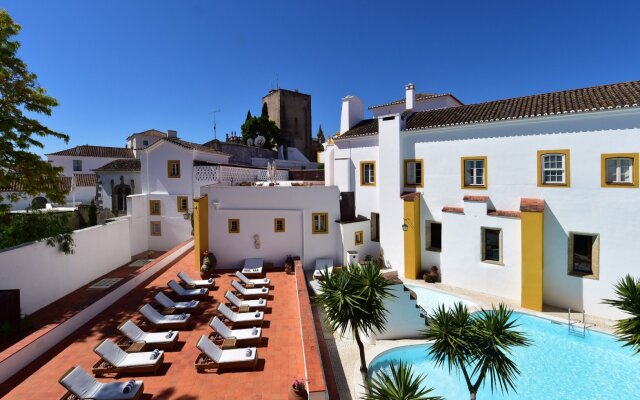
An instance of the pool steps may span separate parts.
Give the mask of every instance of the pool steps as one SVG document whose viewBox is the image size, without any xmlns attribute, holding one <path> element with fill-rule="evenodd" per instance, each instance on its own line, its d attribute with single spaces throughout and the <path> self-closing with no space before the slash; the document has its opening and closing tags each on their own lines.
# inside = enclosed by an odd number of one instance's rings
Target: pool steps
<svg viewBox="0 0 640 400">
<path fill-rule="evenodd" d="M 412 290 L 403 285 L 403 289 L 405 292 L 409 292 L 409 296 L 411 300 L 415 303 L 415 307 L 419 310 L 420 316 L 424 319 L 425 325 L 428 325 L 428 315 L 426 310 L 417 303 L 417 297 L 416 293 Z"/>
</svg>

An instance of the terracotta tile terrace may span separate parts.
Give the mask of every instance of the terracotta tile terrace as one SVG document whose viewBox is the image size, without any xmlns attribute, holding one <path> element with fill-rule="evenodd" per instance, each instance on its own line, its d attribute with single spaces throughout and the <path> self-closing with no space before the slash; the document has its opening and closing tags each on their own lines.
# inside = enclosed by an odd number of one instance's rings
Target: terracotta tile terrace
<svg viewBox="0 0 640 400">
<path fill-rule="evenodd" d="M 220 373 L 213 371 L 198 374 L 193 365 L 200 351 L 194 346 L 201 335 L 207 336 L 212 332 L 208 322 L 220 302 L 227 303 L 223 293 L 229 288 L 235 271 L 217 270 L 216 287 L 192 317 L 194 321 L 185 330 L 181 330 L 179 343 L 174 349 L 166 352 L 163 367 L 157 375 L 125 375 L 114 377 L 119 380 L 132 379 L 143 379 L 145 384 L 144 399 L 173 399 L 190 400 L 211 398 L 222 399 L 286 399 L 293 379 L 304 379 L 309 372 L 310 388 L 316 387 L 324 389 L 324 382 L 311 382 L 312 377 L 322 373 L 319 357 L 312 354 L 317 345 L 308 341 L 314 339 L 313 329 L 310 325 L 301 326 L 300 320 L 309 318 L 306 290 L 297 291 L 296 276 L 286 274 L 280 268 L 266 271 L 271 284 L 263 331 L 263 339 L 258 348 L 259 361 L 255 370 L 226 370 Z M 129 318 L 139 323 L 141 317 L 137 310 L 139 306 L 147 302 L 159 308 L 153 299 L 156 292 L 161 290 L 168 294 L 166 283 L 181 271 L 186 271 L 194 278 L 199 278 L 192 250 L 171 265 L 132 291 L 29 366 L 0 387 L 0 396 L 16 400 L 27 399 L 58 399 L 66 390 L 57 382 L 62 374 L 75 365 L 80 365 L 88 371 L 99 358 L 91 349 L 104 339 L 110 338 L 116 341 L 122 337 L 116 326 Z M 305 370 L 305 353 L 307 359 L 317 357 Z M 103 382 L 115 381 L 113 377 L 98 378 Z M 303 335 L 313 336 L 303 344 Z"/>
</svg>

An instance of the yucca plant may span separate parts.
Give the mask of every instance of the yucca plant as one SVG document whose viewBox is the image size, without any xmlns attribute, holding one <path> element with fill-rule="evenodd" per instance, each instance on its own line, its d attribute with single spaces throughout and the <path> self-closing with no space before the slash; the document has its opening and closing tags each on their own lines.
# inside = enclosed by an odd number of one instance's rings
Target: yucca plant
<svg viewBox="0 0 640 400">
<path fill-rule="evenodd" d="M 340 333 L 342 335 L 350 331 L 358 346 L 360 355 L 360 371 L 365 375 L 367 371 L 367 367 L 361 334 L 367 335 L 384 331 L 388 313 L 385 304 L 385 299 L 395 296 L 391 293 L 390 288 L 393 284 L 380 275 L 379 267 L 371 263 L 352 265 L 337 271 L 330 273 L 325 269 L 319 280 L 321 292 L 314 300 L 323 308 L 326 322 L 331 331 Z"/>
<path fill-rule="evenodd" d="M 605 299 L 603 303 L 613 306 L 628 314 L 629 318 L 618 320 L 615 325 L 615 332 L 619 339 L 624 342 L 624 346 L 631 347 L 635 355 L 640 353 L 640 279 L 636 279 L 629 275 L 627 275 L 615 284 L 615 289 L 616 299 Z"/>
<path fill-rule="evenodd" d="M 511 358 L 513 348 L 527 346 L 531 343 L 527 337 L 516 330 L 518 325 L 512 319 L 512 310 L 503 305 L 471 314 L 466 306 L 459 302 L 449 309 L 440 305 L 430 317 L 428 327 L 424 332 L 424 337 L 432 343 L 428 352 L 438 366 L 447 366 L 450 372 L 455 368 L 463 374 L 472 400 L 476 399 L 476 395 L 484 380 L 488 376 L 492 392 L 498 388 L 504 393 L 515 389 L 515 380 L 520 372 L 516 364 Z"/>
<path fill-rule="evenodd" d="M 382 370 L 378 371 L 375 375 L 367 380 L 366 385 L 368 392 L 363 398 L 365 400 L 441 400 L 442 398 L 438 396 L 428 396 L 434 388 L 423 388 L 423 383 L 426 378 L 424 374 L 414 375 L 412 366 L 401 361 L 397 365 L 393 363 L 390 364 L 390 372 Z"/>
</svg>

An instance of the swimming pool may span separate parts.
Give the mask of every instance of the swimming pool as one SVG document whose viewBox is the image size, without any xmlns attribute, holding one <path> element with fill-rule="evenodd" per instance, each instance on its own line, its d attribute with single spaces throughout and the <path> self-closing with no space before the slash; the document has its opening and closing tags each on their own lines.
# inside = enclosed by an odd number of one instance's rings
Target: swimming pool
<svg viewBox="0 0 640 400">
<path fill-rule="evenodd" d="M 405 284 L 405 286 L 415 292 L 417 297 L 417 303 L 429 313 L 430 313 L 437 308 L 439 304 L 443 304 L 447 308 L 452 307 L 456 302 L 461 302 L 469 307 L 477 307 L 476 303 L 472 302 L 450 294 L 414 285 Z"/>
<path fill-rule="evenodd" d="M 529 347 L 515 349 L 513 356 L 521 372 L 516 384 L 517 393 L 511 392 L 507 396 L 499 392 L 492 394 L 487 380 L 477 396 L 478 400 L 505 399 L 556 400 L 577 399 L 619 400 L 640 398 L 640 356 L 632 357 L 632 353 L 612 336 L 591 331 L 584 337 L 568 333 L 567 325 L 520 313 L 513 313 L 520 325 L 518 329 L 526 334 L 534 343 Z M 427 374 L 426 385 L 436 389 L 430 394 L 443 396 L 447 399 L 469 399 L 469 394 L 463 377 L 456 371 L 449 374 L 446 367 L 436 367 L 431 359 L 427 357 L 428 344 L 421 345 L 397 347 L 379 355 L 370 364 L 369 373 L 388 367 L 389 362 L 402 360 L 414 364 L 414 371 Z"/>
</svg>

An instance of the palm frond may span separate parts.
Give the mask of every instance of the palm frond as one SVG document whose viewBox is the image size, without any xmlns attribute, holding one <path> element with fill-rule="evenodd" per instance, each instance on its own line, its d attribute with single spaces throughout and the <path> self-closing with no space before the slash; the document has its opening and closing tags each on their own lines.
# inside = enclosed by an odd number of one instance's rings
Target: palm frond
<svg viewBox="0 0 640 400">
<path fill-rule="evenodd" d="M 616 322 L 615 328 L 615 332 L 620 341 L 624 341 L 624 346 L 632 347 L 634 355 L 640 353 L 640 279 L 634 279 L 631 275 L 627 275 L 618 281 L 614 286 L 616 297 L 615 299 L 604 299 L 603 303 L 613 306 L 630 315 L 630 317 Z"/>
<path fill-rule="evenodd" d="M 393 363 L 390 364 L 390 373 L 383 370 L 378 371 L 373 377 L 367 380 L 366 385 L 368 389 L 368 393 L 364 396 L 364 400 L 441 400 L 442 398 L 438 396 L 427 396 L 434 390 L 431 388 L 424 388 L 423 382 L 425 381 L 426 375 L 420 374 L 415 376 L 411 365 L 400 361 L 397 365 Z"/>
</svg>

